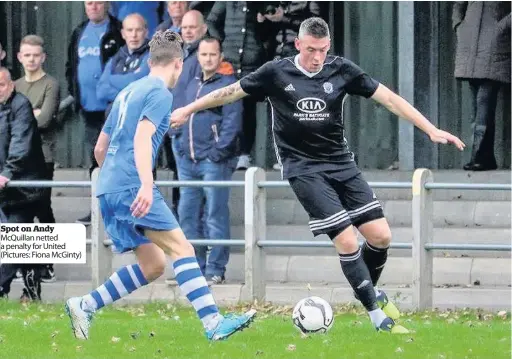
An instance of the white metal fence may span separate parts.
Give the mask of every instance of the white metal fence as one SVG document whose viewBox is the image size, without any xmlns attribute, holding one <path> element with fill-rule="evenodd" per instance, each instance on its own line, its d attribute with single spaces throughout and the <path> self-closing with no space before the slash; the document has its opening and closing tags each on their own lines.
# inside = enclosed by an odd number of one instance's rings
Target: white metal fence
<svg viewBox="0 0 512 359">
<path fill-rule="evenodd" d="M 511 251 L 512 245 L 482 244 L 467 244 L 433 243 L 433 201 L 432 190 L 442 189 L 489 190 L 512 190 L 512 184 L 482 184 L 438 183 L 434 182 L 432 172 L 427 169 L 417 169 L 413 175 L 412 182 L 368 182 L 372 188 L 401 189 L 412 189 L 412 215 L 413 243 L 402 243 L 392 242 L 390 247 L 398 249 L 412 249 L 413 265 L 412 299 L 414 308 L 423 309 L 432 308 L 433 278 L 433 250 L 476 250 Z M 274 188 L 290 186 L 287 181 L 266 181 L 266 174 L 263 169 L 254 167 L 247 170 L 244 181 L 156 181 L 157 185 L 163 187 L 244 187 L 244 202 L 245 207 L 244 220 L 245 230 L 243 239 L 200 240 L 190 239 L 193 245 L 224 245 L 245 247 L 245 283 L 252 299 L 264 300 L 266 287 L 265 274 L 265 247 L 333 247 L 333 242 L 318 240 L 302 241 L 271 239 L 266 239 L 266 191 Z M 92 286 L 96 287 L 102 284 L 112 273 L 112 258 L 111 241 L 106 238 L 103 223 L 100 217 L 99 202 L 96 197 L 92 195 L 91 206 L 91 239 L 87 240 L 92 246 L 91 250 Z M 25 187 L 91 187 L 94 194 L 99 171 L 97 168 L 93 173 L 91 181 L 10 181 L 8 186 Z"/>
</svg>

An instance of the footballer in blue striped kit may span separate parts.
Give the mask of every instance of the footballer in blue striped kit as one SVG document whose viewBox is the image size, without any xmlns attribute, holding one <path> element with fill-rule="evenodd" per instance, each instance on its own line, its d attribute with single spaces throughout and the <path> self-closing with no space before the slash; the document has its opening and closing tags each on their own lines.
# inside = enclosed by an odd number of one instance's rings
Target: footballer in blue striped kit
<svg viewBox="0 0 512 359">
<path fill-rule="evenodd" d="M 138 263 L 121 268 L 103 284 L 88 294 L 68 299 L 65 306 L 75 337 L 79 339 L 88 339 L 91 322 L 95 312 L 155 280 L 163 274 L 167 263 L 166 255 L 173 259 L 173 267 L 180 290 L 191 303 L 203 325 L 208 340 L 222 340 L 248 326 L 256 313 L 253 309 L 241 315 L 231 314 L 223 316 L 219 310 L 196 260 L 194 249 L 188 241 L 160 192 L 154 184 L 152 171 L 161 142 L 169 127 L 173 96 L 168 89 L 174 86 L 182 70 L 183 60 L 182 40 L 178 34 L 168 31 L 155 33 L 150 43 L 149 75 L 127 86 L 116 98 L 95 147 L 95 156 L 100 167 L 97 191 L 94 195 L 98 197 L 105 229 L 118 252 L 134 251 Z"/>
</svg>

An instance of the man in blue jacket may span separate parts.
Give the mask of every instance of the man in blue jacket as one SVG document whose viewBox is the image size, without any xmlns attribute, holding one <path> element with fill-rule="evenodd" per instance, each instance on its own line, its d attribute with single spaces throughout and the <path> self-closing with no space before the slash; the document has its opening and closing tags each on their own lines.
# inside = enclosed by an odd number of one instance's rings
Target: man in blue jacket
<svg viewBox="0 0 512 359">
<path fill-rule="evenodd" d="M 176 147 L 180 158 L 178 162 L 178 174 L 180 180 L 202 180 L 206 181 L 231 180 L 237 161 L 237 142 L 242 123 L 242 102 L 238 102 L 196 113 L 190 119 L 187 126 L 183 127 Z M 201 209 L 204 203 L 205 226 L 204 231 L 208 239 L 230 239 L 229 192 L 229 187 L 201 188 L 184 187 L 180 189 L 181 196 L 178 208 L 180 224 L 187 238 L 200 238 L 202 229 Z M 217 38 L 204 38 L 199 43 L 197 57 L 202 70 L 201 75 L 190 82 L 186 89 L 185 98 L 187 104 L 215 90 L 236 82 L 235 75 L 225 75 L 218 72 L 222 62 L 222 46 Z M 225 272 L 229 257 L 229 246 L 213 246 L 207 262 L 206 257 L 207 247 L 196 248 L 196 256 L 200 267 L 208 281 L 214 284 L 221 284 L 225 279 Z"/>
<path fill-rule="evenodd" d="M 135 13 L 127 16 L 123 21 L 123 26 L 121 32 L 122 36 L 126 43 L 108 62 L 97 85 L 96 92 L 99 99 L 112 103 L 119 92 L 131 83 L 149 74 L 149 67 L 148 63 L 149 53 L 149 42 L 147 38 L 148 32 L 147 24 L 144 18 L 140 15 Z"/>
</svg>

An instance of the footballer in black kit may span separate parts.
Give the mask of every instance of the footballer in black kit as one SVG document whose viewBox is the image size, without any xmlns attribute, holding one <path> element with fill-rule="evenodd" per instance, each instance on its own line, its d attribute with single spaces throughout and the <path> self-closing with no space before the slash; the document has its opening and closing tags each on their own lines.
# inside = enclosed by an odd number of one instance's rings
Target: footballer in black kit
<svg viewBox="0 0 512 359">
<path fill-rule="evenodd" d="M 348 95 L 357 95 L 371 98 L 380 84 L 352 62 L 344 58 L 336 56 L 327 56 L 321 70 L 316 73 L 309 72 L 299 64 L 297 56 L 267 63 L 254 72 L 240 80 L 240 86 L 247 94 L 257 96 L 265 93 L 271 108 L 272 132 L 277 158 L 281 165 L 283 178 L 288 180 L 294 192 L 310 217 L 309 227 L 315 236 L 326 232 L 332 239 L 351 224 L 357 226 L 372 220 L 384 217 L 383 211 L 373 192 L 363 178 L 355 163 L 353 154 L 349 149 L 344 134 L 343 104 Z"/>
<path fill-rule="evenodd" d="M 330 38 L 328 24 L 320 18 L 309 18 L 302 22 L 295 45 L 299 52 L 295 57 L 269 62 L 236 83 L 213 92 L 173 112 L 170 126 L 177 127 L 183 125 L 192 113 L 238 100 L 249 95 L 267 99 L 271 107 L 273 140 L 278 160 L 282 165 L 282 177 L 288 180 L 294 192 L 310 217 L 309 226 L 314 235 L 325 233 L 332 239 L 339 256 L 341 268 L 355 294 L 367 311 L 371 321 L 377 330 L 399 334 L 408 333 L 407 329 L 397 323 L 400 313 L 384 292 L 376 286 L 386 262 L 391 233 L 380 203 L 357 167 L 344 135 L 343 104 L 348 95 L 355 95 L 373 99 L 401 118 L 408 120 L 428 135 L 434 143 L 453 144 L 462 151 L 465 146 L 463 142 L 451 134 L 437 128 L 405 100 L 371 77 L 351 61 L 342 57 L 326 55 L 330 48 Z M 360 248 L 354 227 L 367 239 Z"/>
</svg>

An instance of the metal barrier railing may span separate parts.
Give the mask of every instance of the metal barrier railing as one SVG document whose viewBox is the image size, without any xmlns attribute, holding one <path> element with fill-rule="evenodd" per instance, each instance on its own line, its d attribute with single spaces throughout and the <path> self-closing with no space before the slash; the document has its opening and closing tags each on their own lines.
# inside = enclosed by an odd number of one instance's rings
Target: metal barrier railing
<svg viewBox="0 0 512 359">
<path fill-rule="evenodd" d="M 412 182 L 368 182 L 372 188 L 400 189 L 412 189 L 412 217 L 413 239 L 412 243 L 403 243 L 391 242 L 390 249 L 412 249 L 413 265 L 412 299 L 414 308 L 423 309 L 432 308 L 433 274 L 433 250 L 473 250 L 512 251 L 512 245 L 484 244 L 457 244 L 433 243 L 433 201 L 432 190 L 441 189 L 496 190 L 512 191 L 512 184 L 484 184 L 434 183 L 431 170 L 419 169 L 414 172 Z M 277 247 L 333 247 L 332 241 L 316 241 L 266 240 L 266 189 L 289 187 L 288 181 L 267 181 L 264 169 L 252 167 L 245 172 L 245 181 L 156 181 L 156 185 L 164 187 L 244 187 L 244 204 L 245 208 L 244 219 L 245 228 L 244 239 L 190 240 L 193 245 L 223 245 L 245 247 L 245 283 L 252 299 L 265 300 L 265 255 L 264 248 Z M 105 235 L 103 223 L 100 219 L 99 201 L 92 195 L 91 206 L 91 239 L 87 241 L 92 245 L 91 251 L 92 261 L 92 286 L 95 288 L 100 285 L 112 274 L 112 252 L 109 247 L 113 243 Z M 13 181 L 7 184 L 11 187 L 91 187 L 94 194 L 99 172 L 97 168 L 93 173 L 91 181 Z"/>
</svg>

